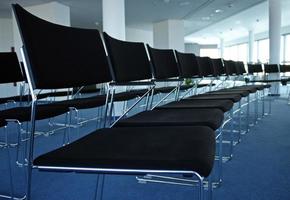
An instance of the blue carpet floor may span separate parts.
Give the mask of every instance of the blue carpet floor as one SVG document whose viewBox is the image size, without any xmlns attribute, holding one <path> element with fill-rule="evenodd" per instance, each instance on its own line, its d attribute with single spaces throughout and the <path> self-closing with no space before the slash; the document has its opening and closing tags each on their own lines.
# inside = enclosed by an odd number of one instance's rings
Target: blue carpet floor
<svg viewBox="0 0 290 200">
<path fill-rule="evenodd" d="M 273 108 L 272 115 L 264 117 L 257 125 L 251 129 L 250 133 L 242 137 L 242 142 L 234 148 L 234 159 L 224 164 L 224 181 L 221 187 L 214 190 L 214 200 L 290 200 L 290 108 L 285 99 L 278 99 L 273 102 Z M 32 185 L 32 200 L 92 200 L 94 197 L 97 176 L 88 174 L 58 173 L 53 173 L 34 171 Z M 138 184 L 134 176 L 117 176 L 107 175 L 105 181 L 104 196 L 103 200 L 134 200 L 138 199 L 143 200 L 192 200 L 196 194 L 194 188 L 169 185 L 151 184 Z M 56 134 L 48 137 L 41 136 L 36 139 L 36 154 L 40 154 L 61 145 L 63 134 Z M 6 152 L 4 149 L 0 149 L 0 194 L 9 194 Z M 19 197 L 24 191 L 24 183 L 23 170 L 17 167 L 13 167 L 14 175 L 15 191 Z M 91 123 L 84 127 L 80 130 L 80 134 L 87 132 L 95 128 L 95 124 Z M 15 158 L 15 150 L 10 150 L 11 157 Z M 45 126 L 40 125 L 39 130 Z"/>
</svg>

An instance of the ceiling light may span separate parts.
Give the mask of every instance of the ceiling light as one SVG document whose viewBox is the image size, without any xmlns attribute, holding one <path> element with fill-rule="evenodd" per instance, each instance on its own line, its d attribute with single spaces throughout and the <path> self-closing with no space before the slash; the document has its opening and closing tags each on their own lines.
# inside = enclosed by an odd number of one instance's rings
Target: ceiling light
<svg viewBox="0 0 290 200">
<path fill-rule="evenodd" d="M 210 20 L 210 17 L 202 17 L 202 20 L 206 21 Z"/>
<path fill-rule="evenodd" d="M 215 12 L 216 13 L 222 13 L 224 11 L 220 9 L 216 9 Z"/>
<path fill-rule="evenodd" d="M 170 3 L 170 0 L 163 0 L 164 3 Z"/>
<path fill-rule="evenodd" d="M 181 2 L 180 1 L 179 6 L 186 6 L 190 5 L 190 2 L 188 1 L 183 1 L 185 2 Z"/>
</svg>

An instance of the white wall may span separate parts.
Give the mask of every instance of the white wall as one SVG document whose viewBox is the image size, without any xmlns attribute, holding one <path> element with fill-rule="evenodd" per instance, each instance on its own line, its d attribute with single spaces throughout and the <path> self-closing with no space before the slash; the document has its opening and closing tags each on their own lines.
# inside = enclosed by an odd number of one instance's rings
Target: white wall
<svg viewBox="0 0 290 200">
<path fill-rule="evenodd" d="M 200 54 L 200 50 L 203 49 L 217 49 L 218 47 L 218 45 L 217 44 L 213 44 L 203 45 L 195 43 L 185 43 L 185 52 L 188 53 L 193 53 L 197 56 L 201 55 Z"/>
<path fill-rule="evenodd" d="M 14 45 L 13 42 L 13 32 L 12 19 L 10 18 L 0 18 L 0 52 L 5 52 L 10 51 L 12 46 Z"/>
<path fill-rule="evenodd" d="M 193 53 L 197 56 L 201 55 L 200 54 L 200 45 L 196 43 L 185 43 L 185 52 L 188 53 Z"/>
<path fill-rule="evenodd" d="M 148 30 L 144 30 L 128 27 L 126 27 L 126 41 L 139 42 L 144 42 L 146 44 L 150 44 L 148 45 L 153 46 L 153 31 Z"/>
</svg>

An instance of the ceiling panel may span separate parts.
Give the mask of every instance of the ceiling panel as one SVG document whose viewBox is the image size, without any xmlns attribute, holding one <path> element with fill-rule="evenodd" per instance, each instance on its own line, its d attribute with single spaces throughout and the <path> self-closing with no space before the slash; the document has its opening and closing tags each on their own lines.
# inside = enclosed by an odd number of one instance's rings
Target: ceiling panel
<svg viewBox="0 0 290 200">
<path fill-rule="evenodd" d="M 143 29 L 152 29 L 152 25 L 153 23 L 168 19 L 182 19 L 185 23 L 185 31 L 186 35 L 197 32 L 205 28 L 236 14 L 266 0 L 125 0 L 126 4 L 126 25 L 132 27 Z M 72 26 L 91 28 L 97 28 L 96 22 L 101 27 L 102 17 L 102 0 L 57 0 L 61 3 L 70 7 L 71 11 L 71 22 Z M 11 3 L 17 2 L 24 6 L 29 6 L 44 3 L 51 2 L 51 0 L 0 0 L 0 16 L 9 16 Z"/>
</svg>

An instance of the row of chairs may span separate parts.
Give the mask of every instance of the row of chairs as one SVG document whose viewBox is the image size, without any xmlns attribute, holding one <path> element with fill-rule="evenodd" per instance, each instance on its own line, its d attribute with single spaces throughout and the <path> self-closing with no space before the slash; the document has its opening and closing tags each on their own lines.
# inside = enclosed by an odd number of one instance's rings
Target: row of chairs
<svg viewBox="0 0 290 200">
<path fill-rule="evenodd" d="M 178 93 L 182 87 L 181 84 L 184 78 L 195 78 L 208 77 L 212 78 L 211 86 L 216 77 L 225 73 L 217 69 L 223 69 L 222 60 L 212 60 L 208 58 L 197 58 L 192 54 L 188 54 L 166 50 L 155 49 L 148 46 L 151 63 L 148 58 L 144 44 L 120 41 L 103 34 L 107 55 L 100 36 L 98 30 L 88 30 L 65 27 L 49 23 L 30 14 L 18 5 L 13 5 L 24 46 L 22 53 L 25 60 L 25 70 L 31 93 L 31 107 L 27 107 L 31 112 L 31 133 L 29 142 L 27 199 L 30 199 L 31 176 L 32 169 L 36 168 L 41 170 L 85 172 L 96 173 L 100 176 L 106 174 L 141 174 L 156 173 L 177 174 L 195 176 L 199 179 L 200 200 L 203 194 L 203 177 L 208 177 L 212 170 L 215 157 L 216 139 L 222 139 L 222 129 L 216 135 L 214 131 L 221 128 L 224 122 L 224 113 L 232 110 L 234 103 L 239 103 L 242 97 L 248 97 L 250 93 L 255 93 L 268 87 L 267 85 L 257 85 L 237 86 L 230 88 L 193 96 L 180 100 Z M 119 96 L 115 92 L 116 87 L 127 85 L 148 86 L 147 90 L 135 90 L 130 92 L 147 99 L 147 110 L 126 118 L 122 115 L 119 119 L 110 124 L 110 128 L 97 130 L 72 143 L 34 159 L 33 155 L 34 145 L 35 120 L 40 119 L 43 113 L 54 110 L 58 115 L 68 111 L 62 102 L 53 102 L 45 105 L 39 104 L 35 90 L 80 87 L 87 85 L 96 84 L 109 82 L 109 89 L 103 98 L 106 106 L 106 114 L 111 112 L 114 98 Z M 174 102 L 160 106 L 152 106 L 155 89 L 155 82 L 173 81 L 178 83 L 176 87 L 170 88 L 177 94 Z M 239 63 L 225 61 L 225 67 L 231 75 L 237 74 L 243 71 Z M 219 153 L 219 164 L 221 164 L 223 154 Z M 195 66 L 201 66 L 202 72 L 196 70 Z M 210 194 L 212 184 L 208 183 L 208 190 Z M 219 140 L 220 152 L 223 141 Z M 83 105 L 90 103 L 87 98 Z M 96 97 L 91 97 L 91 102 L 95 101 Z M 50 37 L 42 37 L 48 33 Z M 214 65 L 215 61 L 222 65 Z M 2 125 L 7 125 L 5 120 Z M 77 101 L 73 99 L 68 102 Z M 242 70 L 237 72 L 237 68 Z M 197 87 L 198 83 L 193 85 Z"/>
</svg>

